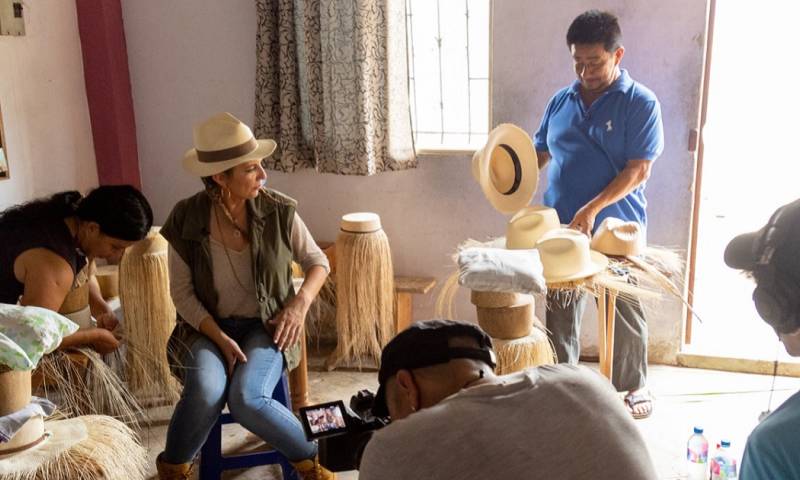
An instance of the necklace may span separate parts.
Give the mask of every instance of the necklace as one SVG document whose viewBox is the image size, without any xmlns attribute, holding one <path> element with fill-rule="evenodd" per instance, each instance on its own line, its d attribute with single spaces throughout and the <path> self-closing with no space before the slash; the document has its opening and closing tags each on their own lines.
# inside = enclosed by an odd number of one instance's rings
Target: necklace
<svg viewBox="0 0 800 480">
<path fill-rule="evenodd" d="M 219 204 L 219 208 L 222 210 L 230 224 L 234 227 L 233 233 L 234 237 L 239 238 L 246 237 L 248 233 L 246 229 L 239 226 L 230 212 L 227 207 L 223 204 Z M 220 226 L 218 217 L 217 215 L 218 226 Z"/>
<path fill-rule="evenodd" d="M 221 243 L 230 267 L 234 277 L 237 283 L 243 291 L 247 291 L 247 289 L 239 278 L 229 253 L 228 248 L 225 244 L 224 239 L 225 238 L 221 238 L 222 242 Z M 215 210 L 214 215 L 221 236 L 222 234 L 221 224 L 219 220 L 219 216 Z M 233 235 L 238 237 L 237 233 L 239 233 L 238 228 Z"/>
</svg>

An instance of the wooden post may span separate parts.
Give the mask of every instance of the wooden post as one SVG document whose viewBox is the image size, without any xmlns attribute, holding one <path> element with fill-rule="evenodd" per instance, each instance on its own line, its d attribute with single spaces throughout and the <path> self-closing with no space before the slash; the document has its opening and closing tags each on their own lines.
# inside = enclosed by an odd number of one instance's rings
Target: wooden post
<svg viewBox="0 0 800 480">
<path fill-rule="evenodd" d="M 306 327 L 302 326 L 300 339 L 301 345 L 301 359 L 299 364 L 295 369 L 291 371 L 289 376 L 292 407 L 295 411 L 308 405 L 308 374 L 307 351 L 307 342 L 305 328 Z"/>
<path fill-rule="evenodd" d="M 606 326 L 607 321 L 606 296 L 606 289 L 603 287 L 597 287 L 598 299 L 598 312 L 597 316 L 598 328 L 598 342 L 597 342 L 600 371 L 605 377 L 606 375 L 607 360 L 609 355 L 607 351 Z"/>
<path fill-rule="evenodd" d="M 612 378 L 614 362 L 614 349 L 615 319 L 617 292 L 609 289 L 608 294 L 606 321 L 606 342 L 607 346 L 606 350 L 607 360 L 606 362 L 607 366 L 607 377 L 610 381 Z"/>
</svg>

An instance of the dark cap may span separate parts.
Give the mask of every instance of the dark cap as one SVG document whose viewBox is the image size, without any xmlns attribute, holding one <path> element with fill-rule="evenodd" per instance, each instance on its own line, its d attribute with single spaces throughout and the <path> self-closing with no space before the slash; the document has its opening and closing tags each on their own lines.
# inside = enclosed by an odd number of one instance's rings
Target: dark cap
<svg viewBox="0 0 800 480">
<path fill-rule="evenodd" d="M 400 370 L 411 370 L 446 363 L 454 359 L 464 358 L 482 361 L 493 368 L 497 365 L 490 337 L 477 326 L 469 323 L 446 320 L 431 320 L 415 323 L 395 337 L 383 348 L 379 373 L 379 386 L 372 412 L 375 416 L 384 417 L 389 415 L 386 403 L 386 381 Z M 476 339 L 477 348 L 450 346 L 450 339 L 465 337 Z"/>
<path fill-rule="evenodd" d="M 761 266 L 768 265 L 783 273 L 788 279 L 800 280 L 800 256 L 797 251 L 800 240 L 800 199 L 779 208 L 775 211 L 766 225 L 758 231 L 738 235 L 729 242 L 724 253 L 725 263 L 731 268 L 754 272 Z"/>
</svg>

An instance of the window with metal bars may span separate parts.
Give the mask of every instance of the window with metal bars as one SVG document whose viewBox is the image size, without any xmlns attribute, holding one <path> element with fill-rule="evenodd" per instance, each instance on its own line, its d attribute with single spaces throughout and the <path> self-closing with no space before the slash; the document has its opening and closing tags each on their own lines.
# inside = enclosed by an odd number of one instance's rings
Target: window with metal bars
<svg viewBox="0 0 800 480">
<path fill-rule="evenodd" d="M 408 44 L 410 105 L 416 150 L 471 150 L 482 147 L 487 138 L 490 119 L 489 112 L 490 0 L 406 0 L 407 36 Z"/>
</svg>

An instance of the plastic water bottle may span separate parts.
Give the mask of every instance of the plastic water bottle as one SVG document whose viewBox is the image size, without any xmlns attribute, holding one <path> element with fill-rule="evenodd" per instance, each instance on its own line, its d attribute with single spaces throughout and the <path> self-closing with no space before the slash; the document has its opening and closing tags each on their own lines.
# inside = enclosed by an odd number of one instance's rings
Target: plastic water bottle
<svg viewBox="0 0 800 480">
<path fill-rule="evenodd" d="M 719 449 L 711 460 L 710 464 L 711 480 L 726 480 L 737 479 L 737 469 L 736 460 L 730 451 L 730 441 L 722 440 Z"/>
<path fill-rule="evenodd" d="M 707 480 L 708 468 L 708 442 L 703 433 L 703 429 L 699 427 L 694 427 L 693 434 L 688 438 L 687 447 L 688 480 Z"/>
</svg>

